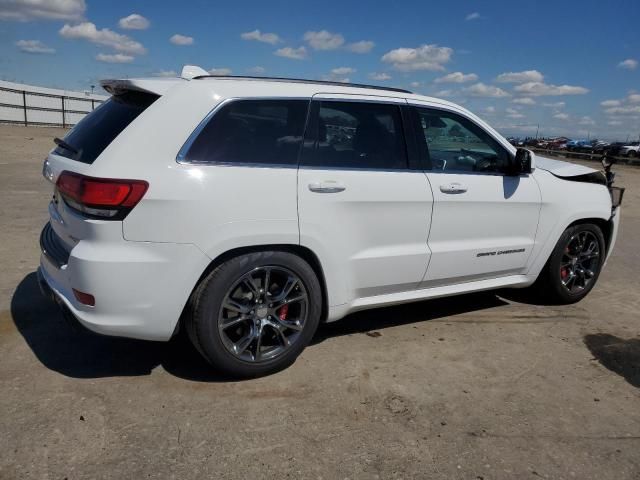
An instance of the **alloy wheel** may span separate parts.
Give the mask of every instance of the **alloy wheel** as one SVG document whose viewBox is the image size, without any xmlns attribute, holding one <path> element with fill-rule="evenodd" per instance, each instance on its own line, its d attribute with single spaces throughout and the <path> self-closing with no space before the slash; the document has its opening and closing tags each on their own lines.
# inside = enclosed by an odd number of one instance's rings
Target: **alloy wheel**
<svg viewBox="0 0 640 480">
<path fill-rule="evenodd" d="M 572 236 L 565 247 L 561 261 L 560 268 L 560 278 L 563 286 L 572 294 L 576 294 L 588 287 L 595 277 L 600 266 L 600 248 L 598 239 L 591 231 L 582 231 Z"/>
<path fill-rule="evenodd" d="M 242 276 L 226 293 L 218 317 L 218 329 L 223 343 L 228 352 L 241 360 L 254 363 L 264 362 L 282 355 L 298 340 L 304 328 L 308 313 L 308 295 L 304 285 L 300 278 L 290 270 L 280 266 L 265 266 L 256 268 Z"/>
</svg>

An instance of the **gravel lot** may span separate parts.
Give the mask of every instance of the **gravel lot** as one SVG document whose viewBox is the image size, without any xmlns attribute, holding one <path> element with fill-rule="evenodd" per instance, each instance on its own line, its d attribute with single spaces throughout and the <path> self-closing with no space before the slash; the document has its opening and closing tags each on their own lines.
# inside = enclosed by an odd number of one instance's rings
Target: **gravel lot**
<svg viewBox="0 0 640 480">
<path fill-rule="evenodd" d="M 39 259 L 38 235 L 45 221 L 50 188 L 40 176 L 42 161 L 59 129 L 0 126 L 0 209 L 2 233 L 0 249 L 0 425 L 0 478 L 315 478 L 398 478 L 473 479 L 521 478 L 640 479 L 640 255 L 637 242 L 640 234 L 640 168 L 618 166 L 619 184 L 628 187 L 616 251 L 594 291 L 582 303 L 567 307 L 525 305 L 493 292 L 363 312 L 321 329 L 312 344 L 291 368 L 271 377 L 235 383 L 216 377 L 182 339 L 165 344 L 101 337 L 68 328 L 54 307 L 39 295 L 34 273 Z"/>
</svg>

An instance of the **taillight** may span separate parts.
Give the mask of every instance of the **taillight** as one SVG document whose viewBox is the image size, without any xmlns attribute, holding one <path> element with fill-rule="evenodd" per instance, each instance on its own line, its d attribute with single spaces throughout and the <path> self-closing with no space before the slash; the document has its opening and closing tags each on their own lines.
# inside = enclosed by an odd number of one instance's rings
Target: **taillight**
<svg viewBox="0 0 640 480">
<path fill-rule="evenodd" d="M 67 171 L 63 171 L 58 178 L 56 185 L 59 192 L 69 206 L 91 217 L 109 219 L 123 219 L 142 198 L 148 189 L 147 181 L 137 180 L 111 179 L 90 177 Z"/>
</svg>

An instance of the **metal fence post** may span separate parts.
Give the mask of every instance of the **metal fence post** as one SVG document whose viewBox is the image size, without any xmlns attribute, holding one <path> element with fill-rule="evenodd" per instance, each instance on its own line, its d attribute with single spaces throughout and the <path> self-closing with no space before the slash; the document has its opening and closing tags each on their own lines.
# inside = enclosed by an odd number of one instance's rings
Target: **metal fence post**
<svg viewBox="0 0 640 480">
<path fill-rule="evenodd" d="M 65 108 L 65 100 L 64 96 L 59 97 L 61 98 L 62 116 L 62 127 L 65 128 L 66 128 Z"/>
<path fill-rule="evenodd" d="M 27 116 L 26 93 L 24 89 L 22 92 L 23 102 L 23 106 L 24 122 L 24 126 L 26 127 L 28 125 Z"/>
<path fill-rule="evenodd" d="M 94 99 L 91 99 L 92 111 L 95 109 L 95 104 Z"/>
</svg>

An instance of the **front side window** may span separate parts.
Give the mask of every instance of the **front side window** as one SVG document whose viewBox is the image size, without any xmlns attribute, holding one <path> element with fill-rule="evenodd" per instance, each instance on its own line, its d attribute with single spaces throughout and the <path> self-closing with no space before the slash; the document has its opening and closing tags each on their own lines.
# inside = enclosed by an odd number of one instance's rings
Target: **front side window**
<svg viewBox="0 0 640 480">
<path fill-rule="evenodd" d="M 296 165 L 304 131 L 308 105 L 308 100 L 239 100 L 230 102 L 213 115 L 190 146 L 183 159 L 191 163 L 269 164 L 274 165 Z"/>
<path fill-rule="evenodd" d="M 457 114 L 442 110 L 422 108 L 416 108 L 416 119 L 418 131 L 418 142 L 425 157 L 429 159 L 432 169 L 436 171 L 501 173 L 507 170 L 509 162 L 509 153 L 494 139 L 480 127 L 471 121 Z"/>
<path fill-rule="evenodd" d="M 360 102 L 322 101 L 315 103 L 312 112 L 313 118 L 310 135 L 313 139 L 304 158 L 305 165 L 332 168 L 387 169 L 407 169 L 407 156 L 400 111 L 398 105 Z"/>
</svg>

